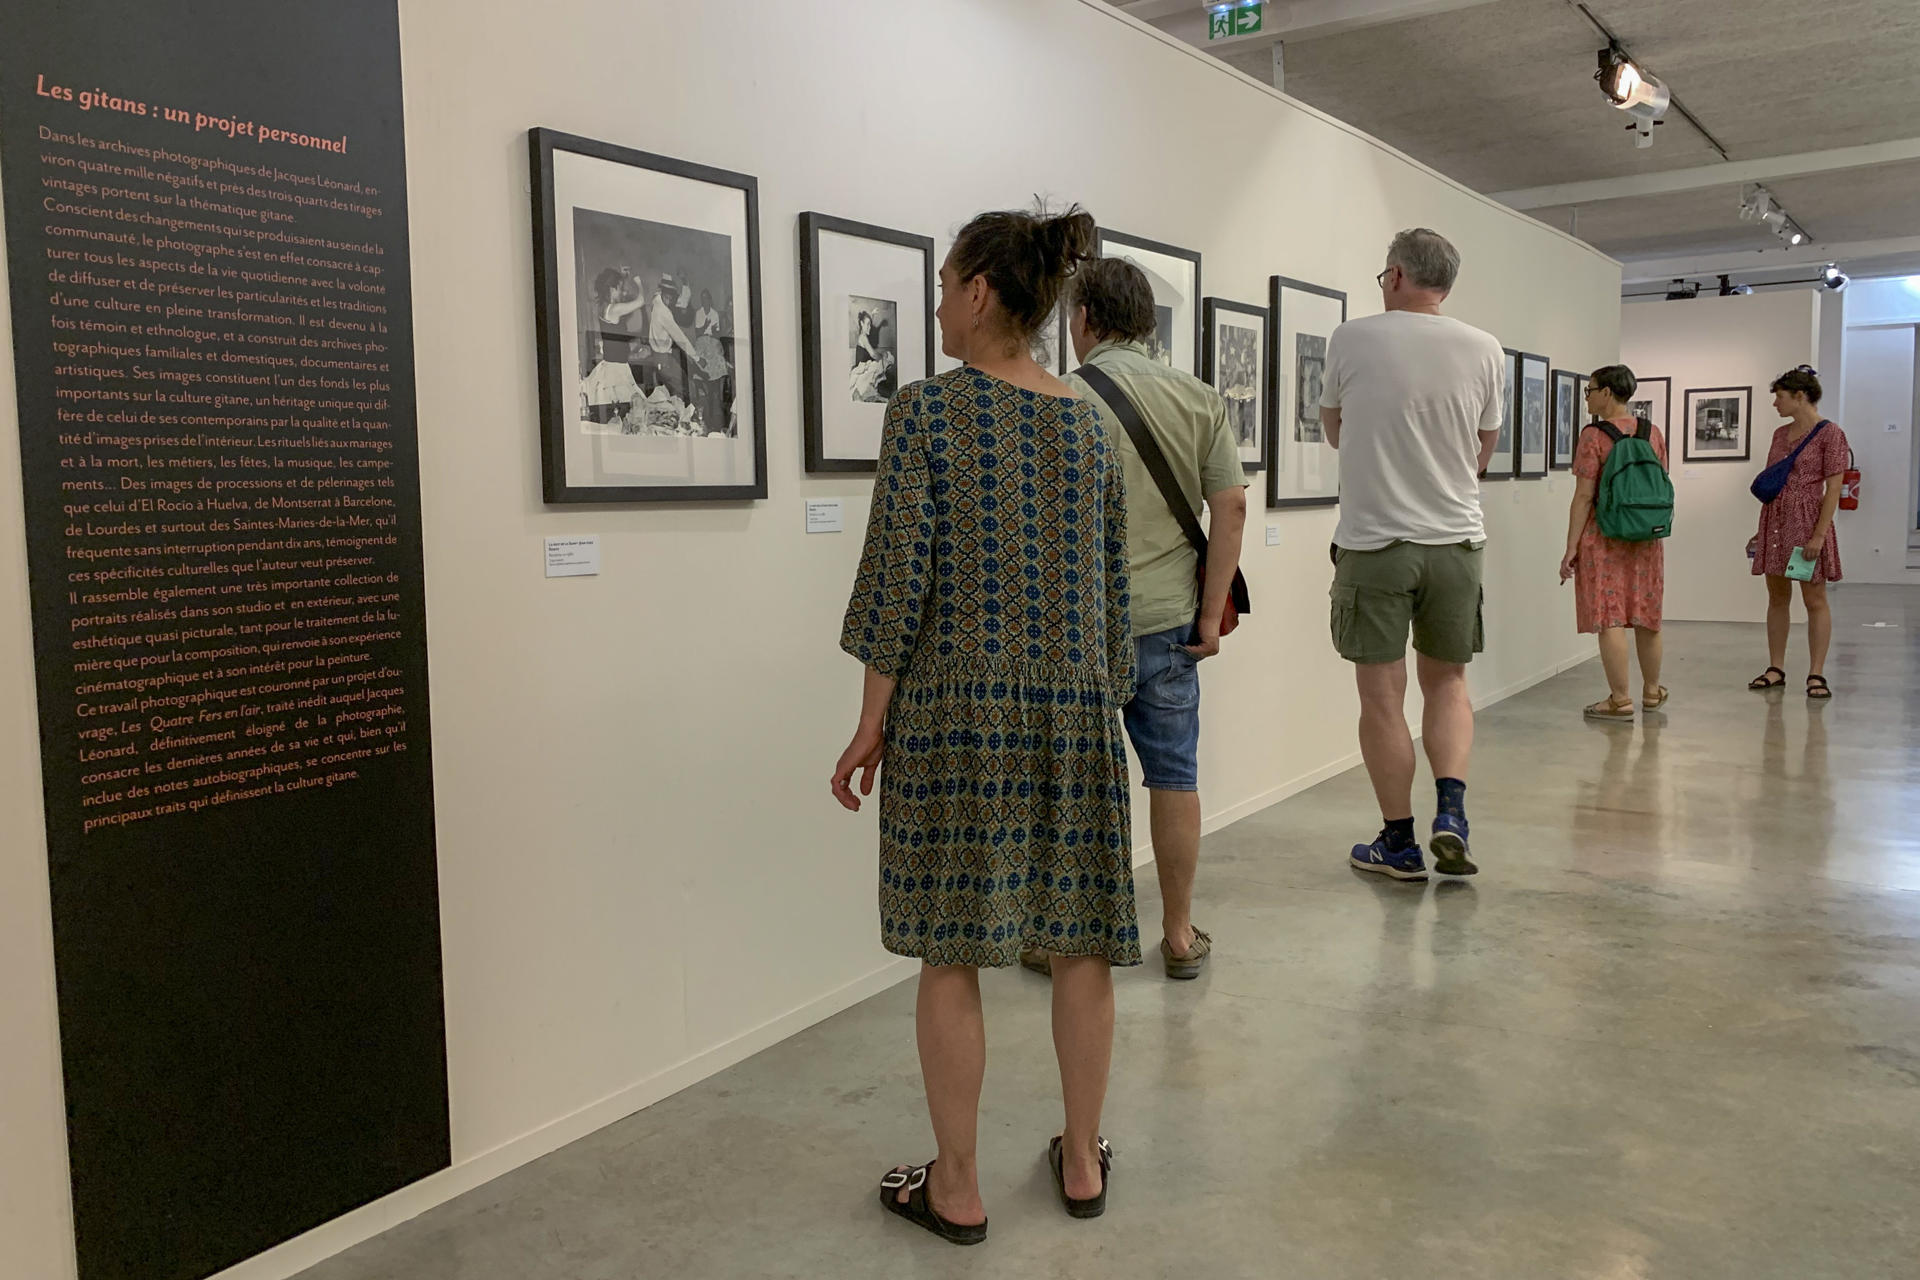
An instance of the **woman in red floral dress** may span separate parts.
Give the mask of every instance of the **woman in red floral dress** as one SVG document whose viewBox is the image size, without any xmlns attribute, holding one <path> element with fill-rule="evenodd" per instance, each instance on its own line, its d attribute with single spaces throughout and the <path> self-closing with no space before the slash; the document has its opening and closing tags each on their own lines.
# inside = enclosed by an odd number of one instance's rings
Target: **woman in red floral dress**
<svg viewBox="0 0 1920 1280">
<path fill-rule="evenodd" d="M 1663 655 L 1661 631 L 1664 589 L 1664 553 L 1662 541 L 1628 542 L 1602 536 L 1594 513 L 1598 482 L 1615 442 L 1597 423 L 1610 422 L 1626 437 L 1635 433 L 1638 419 L 1627 405 L 1638 385 L 1629 368 L 1616 364 L 1593 372 L 1586 406 L 1595 421 L 1580 433 L 1573 465 L 1577 486 L 1570 508 L 1567 547 L 1560 568 L 1561 581 L 1574 579 L 1578 631 L 1597 635 L 1610 697 L 1584 709 L 1588 718 L 1631 721 L 1635 704 L 1628 685 L 1630 670 L 1627 631 L 1632 629 L 1643 681 L 1642 707 L 1650 712 L 1665 704 L 1669 691 L 1659 683 Z M 1667 460 L 1667 443 L 1662 432 L 1653 428 L 1650 441 L 1663 466 Z"/>
<path fill-rule="evenodd" d="M 1785 577 L 1791 552 L 1798 547 L 1817 562 L 1811 580 L 1801 583 L 1807 618 L 1810 662 L 1806 696 L 1821 701 L 1833 696 L 1823 671 L 1833 628 L 1825 584 L 1843 578 L 1834 519 L 1850 454 L 1842 428 L 1821 417 L 1817 407 L 1823 391 L 1814 369 L 1803 364 L 1771 383 L 1775 412 L 1791 420 L 1775 432 L 1766 463 L 1770 466 L 1785 459 L 1815 431 L 1820 433 L 1800 453 L 1782 493 L 1761 509 L 1759 531 L 1749 546 L 1753 575 L 1765 575 L 1768 592 L 1767 629 L 1770 667 L 1748 685 L 1755 690 L 1773 689 L 1786 683 L 1784 664 L 1791 623 L 1791 579 Z"/>
</svg>

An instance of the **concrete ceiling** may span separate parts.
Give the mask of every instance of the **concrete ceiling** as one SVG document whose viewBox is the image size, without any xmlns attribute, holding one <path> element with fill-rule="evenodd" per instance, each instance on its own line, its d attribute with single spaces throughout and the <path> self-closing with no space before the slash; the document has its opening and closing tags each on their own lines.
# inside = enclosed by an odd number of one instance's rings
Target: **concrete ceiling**
<svg viewBox="0 0 1920 1280">
<path fill-rule="evenodd" d="M 1284 40 L 1284 90 L 1481 191 L 1495 193 L 1629 263 L 1751 253 L 1757 264 L 1787 257 L 1776 238 L 1738 217 L 1743 178 L 1725 180 L 1711 171 L 1730 162 L 1757 162 L 1761 181 L 1826 254 L 1845 259 L 1850 249 L 1882 251 L 1906 239 L 1920 253 L 1920 158 L 1920 96 L 1920 0 L 1585 0 L 1585 6 L 1653 74 L 1663 79 L 1705 132 L 1671 111 L 1649 150 L 1634 147 L 1625 116 L 1609 107 L 1592 78 L 1603 39 L 1573 0 L 1271 0 L 1266 7 L 1269 32 L 1299 29 Z M 1113 0 L 1119 7 L 1207 48 L 1200 4 L 1167 0 Z M 1209 51 L 1258 79 L 1271 80 L 1274 58 L 1271 36 L 1216 43 Z M 1894 162 L 1856 165 L 1852 156 L 1805 156 L 1867 144 L 1890 144 Z M 1572 203 L 1527 189 L 1600 182 Z M 1639 188 L 1652 174 L 1689 189 L 1652 195 Z"/>
</svg>

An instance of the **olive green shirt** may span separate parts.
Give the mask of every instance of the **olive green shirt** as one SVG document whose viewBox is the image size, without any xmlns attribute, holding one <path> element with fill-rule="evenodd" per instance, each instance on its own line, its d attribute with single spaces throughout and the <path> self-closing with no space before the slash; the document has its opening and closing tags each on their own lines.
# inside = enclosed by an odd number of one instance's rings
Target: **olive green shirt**
<svg viewBox="0 0 1920 1280">
<path fill-rule="evenodd" d="M 1157 362 L 1143 343 L 1106 341 L 1089 352 L 1086 363 L 1098 366 L 1126 393 L 1158 443 L 1196 516 L 1201 513 L 1205 496 L 1248 483 L 1223 399 L 1214 388 L 1189 374 Z M 1198 610 L 1197 557 L 1118 418 L 1081 378 L 1069 373 L 1065 381 L 1099 408 L 1101 419 L 1122 460 L 1127 506 L 1132 631 L 1136 638 L 1191 624 Z"/>
</svg>

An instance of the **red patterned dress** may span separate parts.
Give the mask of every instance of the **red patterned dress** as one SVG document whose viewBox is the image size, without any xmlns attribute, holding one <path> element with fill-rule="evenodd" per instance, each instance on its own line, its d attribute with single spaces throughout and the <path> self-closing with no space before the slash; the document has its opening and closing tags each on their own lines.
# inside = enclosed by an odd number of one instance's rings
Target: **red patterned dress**
<svg viewBox="0 0 1920 1280">
<path fill-rule="evenodd" d="M 1602 536 L 1595 516 L 1591 516 L 1579 542 L 1575 564 L 1575 590 L 1578 631 L 1593 634 L 1605 629 L 1625 627 L 1654 631 L 1661 629 L 1664 591 L 1664 545 L 1662 541 L 1628 542 Z M 1596 425 L 1582 429 L 1573 465 L 1573 475 L 1597 483 L 1615 442 Z M 1663 433 L 1655 427 L 1650 441 L 1663 466 L 1667 463 L 1667 445 Z M 1626 435 L 1632 435 L 1638 424 L 1631 418 L 1616 419 L 1614 425 Z"/>
<path fill-rule="evenodd" d="M 1752 564 L 1752 574 L 1785 577 L 1792 549 L 1805 546 L 1818 522 L 1827 478 L 1842 474 L 1849 465 L 1849 447 L 1843 431 L 1834 423 L 1826 422 L 1819 437 L 1808 444 L 1794 465 L 1785 489 L 1770 503 L 1761 507 L 1757 551 Z M 1817 583 L 1841 581 L 1842 571 L 1836 527 L 1830 526 L 1812 581 Z M 1772 465 L 1786 458 L 1800 441 L 1789 441 L 1790 424 L 1775 431 L 1766 465 Z"/>
</svg>

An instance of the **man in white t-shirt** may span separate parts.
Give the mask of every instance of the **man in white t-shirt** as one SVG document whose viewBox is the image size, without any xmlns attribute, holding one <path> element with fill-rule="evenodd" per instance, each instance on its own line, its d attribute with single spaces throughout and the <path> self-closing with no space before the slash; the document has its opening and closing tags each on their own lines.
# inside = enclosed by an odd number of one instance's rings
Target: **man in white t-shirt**
<svg viewBox="0 0 1920 1280">
<path fill-rule="evenodd" d="M 1373 843 L 1353 846 L 1352 865 L 1401 880 L 1424 881 L 1428 874 L 1413 822 L 1414 748 L 1404 715 L 1407 641 L 1410 629 L 1425 703 L 1422 738 L 1436 781 L 1438 808 L 1431 835 L 1436 872 L 1471 876 L 1464 797 L 1474 724 L 1465 667 L 1482 648 L 1481 589 L 1485 537 L 1478 478 L 1493 452 L 1503 411 L 1503 349 L 1493 336 L 1439 313 L 1459 273 L 1459 253 L 1443 236 L 1422 227 L 1396 235 L 1379 278 L 1386 312 L 1343 324 L 1328 339 L 1321 412 L 1327 439 L 1341 454 L 1340 520 L 1333 543 L 1332 636 L 1340 654 L 1355 665 L 1361 705 L 1360 746 L 1386 825 Z"/>
</svg>

